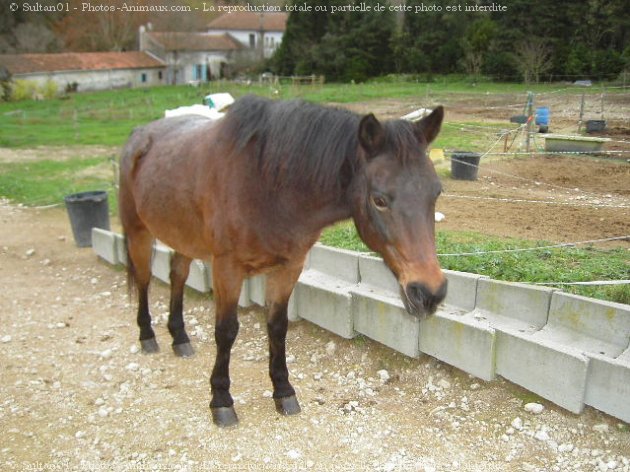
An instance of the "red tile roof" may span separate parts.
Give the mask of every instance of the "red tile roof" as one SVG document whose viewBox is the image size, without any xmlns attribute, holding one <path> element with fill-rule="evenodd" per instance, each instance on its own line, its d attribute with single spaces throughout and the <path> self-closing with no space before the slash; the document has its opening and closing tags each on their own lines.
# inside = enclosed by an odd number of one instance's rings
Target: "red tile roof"
<svg viewBox="0 0 630 472">
<path fill-rule="evenodd" d="M 257 31 L 261 29 L 261 17 L 264 31 L 285 31 L 288 13 L 267 13 L 245 12 L 234 12 L 232 13 L 227 13 L 215 19 L 207 25 L 209 30 L 215 29 L 222 30 L 253 30 Z"/>
<path fill-rule="evenodd" d="M 148 68 L 166 67 L 163 62 L 144 52 L 133 51 L 131 52 L 98 52 L 76 53 L 30 54 L 0 55 L 0 66 L 6 67 L 12 75 L 19 74 L 84 70 L 102 70 Z"/>
<path fill-rule="evenodd" d="M 215 35 L 204 33 L 161 32 L 154 32 L 150 33 L 146 33 L 150 39 L 163 47 L 168 51 L 178 50 L 183 51 L 228 51 L 241 49 L 242 45 L 229 34 Z"/>
</svg>

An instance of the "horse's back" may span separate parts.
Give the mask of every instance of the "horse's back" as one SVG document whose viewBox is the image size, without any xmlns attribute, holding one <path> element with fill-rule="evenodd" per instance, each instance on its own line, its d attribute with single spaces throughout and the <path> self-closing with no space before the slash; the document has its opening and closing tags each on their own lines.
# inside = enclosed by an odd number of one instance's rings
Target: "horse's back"
<svg viewBox="0 0 630 472">
<path fill-rule="evenodd" d="M 207 256 L 208 246 L 197 231 L 203 226 L 203 210 L 200 206 L 197 189 L 200 181 L 208 170 L 207 165 L 215 123 L 204 117 L 191 115 L 157 120 L 134 130 L 123 150 L 121 158 L 120 193 L 121 218 L 126 218 L 129 224 L 138 224 L 148 229 L 154 236 L 183 253 L 194 257 Z"/>
<path fill-rule="evenodd" d="M 135 160 L 147 154 L 150 149 L 156 145 L 161 147 L 174 140 L 179 144 L 185 146 L 190 137 L 201 128 L 205 128 L 212 127 L 213 121 L 205 117 L 197 115 L 185 115 L 183 116 L 164 118 L 151 122 L 143 126 L 138 127 L 133 130 L 127 142 L 123 148 L 121 159 L 121 165 L 126 167 L 135 165 Z"/>
</svg>

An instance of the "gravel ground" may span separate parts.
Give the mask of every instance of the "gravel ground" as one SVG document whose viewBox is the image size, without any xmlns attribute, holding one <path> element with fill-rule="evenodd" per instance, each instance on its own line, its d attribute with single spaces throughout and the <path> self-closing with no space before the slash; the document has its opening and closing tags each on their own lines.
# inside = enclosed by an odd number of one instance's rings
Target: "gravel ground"
<svg viewBox="0 0 630 472">
<path fill-rule="evenodd" d="M 75 248 L 64 210 L 33 210 L 12 205 L 0 201 L 0 279 L 4 289 L 0 298 L 0 386 L 0 470 L 292 470 L 475 471 L 630 471 L 630 427 L 589 407 L 582 415 L 575 416 L 501 379 L 486 383 L 431 358 L 409 359 L 366 339 L 344 340 L 303 321 L 291 324 L 288 336 L 289 367 L 303 410 L 297 417 L 282 418 L 275 412 L 267 370 L 267 348 L 264 313 L 257 308 L 240 312 L 241 329 L 232 357 L 232 390 L 241 422 L 238 427 L 223 431 L 213 426 L 209 409 L 209 374 L 214 355 L 212 302 L 192 292 L 187 295 L 186 320 L 198 355 L 191 359 L 176 358 L 170 350 L 166 323 L 168 295 L 165 285 L 153 284 L 151 305 L 162 352 L 149 356 L 139 353 L 133 305 L 128 299 L 124 273 L 98 261 L 90 250 Z"/>
</svg>

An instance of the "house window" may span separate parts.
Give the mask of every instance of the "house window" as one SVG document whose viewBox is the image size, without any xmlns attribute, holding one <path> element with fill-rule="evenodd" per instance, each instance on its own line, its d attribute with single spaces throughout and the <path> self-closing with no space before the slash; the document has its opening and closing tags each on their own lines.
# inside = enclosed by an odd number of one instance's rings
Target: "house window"
<svg viewBox="0 0 630 472">
<path fill-rule="evenodd" d="M 146 73 L 142 73 L 141 76 L 141 81 L 142 83 L 146 83 L 147 81 L 147 75 Z"/>
<path fill-rule="evenodd" d="M 255 48 L 256 45 L 255 34 L 249 34 L 249 43 L 251 48 Z"/>
<path fill-rule="evenodd" d="M 161 80 L 163 79 L 163 73 L 162 71 L 158 71 L 158 79 Z"/>
<path fill-rule="evenodd" d="M 205 70 L 205 66 L 202 64 L 195 64 L 197 65 L 193 65 L 192 74 L 192 80 L 197 81 L 205 81 L 206 79 Z"/>
<path fill-rule="evenodd" d="M 207 82 L 209 78 L 208 70 L 208 66 L 205 64 L 196 64 L 192 66 L 192 81 Z"/>
</svg>

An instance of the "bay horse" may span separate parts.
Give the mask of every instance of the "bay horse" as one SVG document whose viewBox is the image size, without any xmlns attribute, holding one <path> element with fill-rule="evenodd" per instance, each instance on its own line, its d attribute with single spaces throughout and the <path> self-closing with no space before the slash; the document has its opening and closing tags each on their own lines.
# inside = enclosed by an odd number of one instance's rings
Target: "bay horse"
<svg viewBox="0 0 630 472">
<path fill-rule="evenodd" d="M 288 301 L 309 250 L 318 239 L 324 226 L 352 217 L 362 240 L 381 256 L 399 281 L 401 296 L 408 313 L 421 317 L 434 312 L 445 296 L 447 284 L 436 257 L 434 226 L 434 208 L 442 187 L 425 149 L 439 132 L 444 112 L 441 106 L 417 123 L 398 120 L 379 122 L 373 114 L 362 116 L 349 111 L 297 101 L 273 101 L 250 95 L 235 102 L 224 118 L 214 121 L 197 115 L 162 119 L 134 130 L 122 152 L 119 197 L 120 215 L 127 245 L 129 282 L 137 288 L 140 343 L 145 354 L 159 350 L 151 324 L 148 301 L 153 241 L 157 238 L 175 250 L 171 262 L 170 316 L 167 323 L 176 356 L 194 355 L 183 321 L 183 291 L 192 258 L 211 260 L 215 310 L 216 359 L 211 376 L 211 411 L 215 425 L 228 426 L 238 423 L 230 393 L 229 356 L 238 331 L 237 305 L 243 280 L 255 274 L 267 273 L 266 300 L 270 374 L 277 411 L 288 416 L 301 411 L 289 380 L 285 352 Z"/>
</svg>

